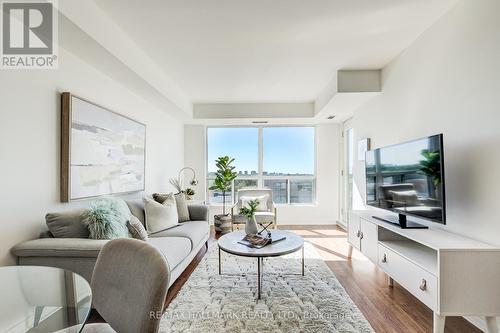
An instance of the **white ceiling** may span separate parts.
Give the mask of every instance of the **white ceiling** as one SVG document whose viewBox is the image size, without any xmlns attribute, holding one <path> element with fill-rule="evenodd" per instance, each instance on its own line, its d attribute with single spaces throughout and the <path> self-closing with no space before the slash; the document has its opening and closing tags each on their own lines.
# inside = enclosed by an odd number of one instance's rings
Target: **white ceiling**
<svg viewBox="0 0 500 333">
<path fill-rule="evenodd" d="M 427 28 L 455 4 L 455 0 L 238 0 L 95 0 L 96 4 L 132 38 L 187 95 L 194 102 L 313 102 L 335 78 L 338 69 L 371 69 L 382 68 L 401 52 Z"/>
</svg>

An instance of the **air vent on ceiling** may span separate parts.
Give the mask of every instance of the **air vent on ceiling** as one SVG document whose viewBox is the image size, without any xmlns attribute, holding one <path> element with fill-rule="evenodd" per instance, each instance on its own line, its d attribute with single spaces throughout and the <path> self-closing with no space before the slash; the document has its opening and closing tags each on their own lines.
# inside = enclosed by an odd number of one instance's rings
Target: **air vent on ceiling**
<svg viewBox="0 0 500 333">
<path fill-rule="evenodd" d="M 327 119 L 330 120 L 335 118 L 335 115 L 330 115 L 332 116 L 328 116 Z"/>
<path fill-rule="evenodd" d="M 267 121 L 252 121 L 253 124 L 266 124 L 269 122 Z"/>
</svg>

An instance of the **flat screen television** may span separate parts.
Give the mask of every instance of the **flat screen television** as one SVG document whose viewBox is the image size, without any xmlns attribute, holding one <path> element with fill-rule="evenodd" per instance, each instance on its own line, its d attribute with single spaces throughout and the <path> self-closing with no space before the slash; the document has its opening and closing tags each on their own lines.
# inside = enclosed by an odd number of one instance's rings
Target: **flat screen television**
<svg viewBox="0 0 500 333">
<path fill-rule="evenodd" d="M 372 216 L 380 220 L 397 224 L 404 228 L 428 228 L 420 224 L 407 220 L 407 216 L 411 216 L 426 220 L 446 224 L 444 167 L 443 148 L 443 134 L 432 136 L 411 141 L 368 151 L 365 158 L 366 182 L 366 203 L 370 206 L 395 212 L 399 216 L 386 217 Z"/>
</svg>

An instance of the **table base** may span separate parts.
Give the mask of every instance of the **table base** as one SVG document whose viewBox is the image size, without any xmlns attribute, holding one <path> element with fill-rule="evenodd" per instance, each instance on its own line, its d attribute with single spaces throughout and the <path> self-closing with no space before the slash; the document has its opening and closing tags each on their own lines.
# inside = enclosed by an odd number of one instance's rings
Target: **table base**
<svg viewBox="0 0 500 333">
<path fill-rule="evenodd" d="M 258 295 L 257 299 L 261 299 L 262 278 L 263 276 L 263 258 L 268 257 L 266 256 L 256 256 L 257 260 L 257 283 Z M 304 247 L 302 247 L 301 250 L 301 275 L 304 276 L 305 274 L 305 266 L 304 251 Z M 222 275 L 221 270 L 221 265 L 222 267 L 221 260 L 221 249 L 219 246 L 218 251 L 218 260 L 219 264 L 218 271 L 219 275 Z M 226 252 L 230 254 L 232 253 Z"/>
</svg>

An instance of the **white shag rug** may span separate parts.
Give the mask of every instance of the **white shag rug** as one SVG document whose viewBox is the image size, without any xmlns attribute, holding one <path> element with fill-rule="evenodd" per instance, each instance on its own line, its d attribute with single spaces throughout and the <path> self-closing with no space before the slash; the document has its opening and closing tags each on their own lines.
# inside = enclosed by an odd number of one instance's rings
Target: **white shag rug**
<svg viewBox="0 0 500 333">
<path fill-rule="evenodd" d="M 301 276 L 301 251 L 283 257 L 265 258 L 263 266 L 262 298 L 257 301 L 257 259 L 235 256 L 222 251 L 222 275 L 218 275 L 218 250 L 216 245 L 209 250 L 168 308 L 161 321 L 160 332 L 253 332 L 269 332 L 278 333 L 301 332 L 374 332 L 369 323 L 347 294 L 332 272 L 323 261 L 312 245 L 305 242 L 305 276 Z"/>
</svg>

